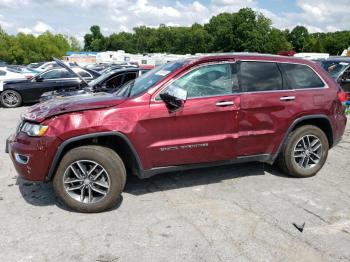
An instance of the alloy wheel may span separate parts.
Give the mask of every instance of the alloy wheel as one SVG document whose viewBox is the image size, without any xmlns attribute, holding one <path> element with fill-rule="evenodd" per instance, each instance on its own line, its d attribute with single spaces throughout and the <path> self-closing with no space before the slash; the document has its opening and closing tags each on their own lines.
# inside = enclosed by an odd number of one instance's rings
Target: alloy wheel
<svg viewBox="0 0 350 262">
<path fill-rule="evenodd" d="M 14 106 L 14 105 L 18 104 L 19 100 L 20 100 L 17 94 L 13 92 L 10 91 L 6 91 L 3 95 L 2 97 L 3 103 L 9 106 Z"/>
<path fill-rule="evenodd" d="M 309 169 L 314 167 L 318 164 L 321 159 L 322 155 L 322 144 L 319 138 L 313 135 L 305 135 L 297 142 L 294 148 L 293 153 L 293 158 L 296 164 L 301 168 L 305 169 Z"/>
<path fill-rule="evenodd" d="M 102 165 L 90 160 L 80 160 L 74 162 L 67 167 L 63 176 L 63 182 L 66 193 L 71 197 L 77 201 L 83 203 L 95 203 L 101 201 L 107 194 L 110 188 L 110 180 L 109 175 Z"/>
</svg>

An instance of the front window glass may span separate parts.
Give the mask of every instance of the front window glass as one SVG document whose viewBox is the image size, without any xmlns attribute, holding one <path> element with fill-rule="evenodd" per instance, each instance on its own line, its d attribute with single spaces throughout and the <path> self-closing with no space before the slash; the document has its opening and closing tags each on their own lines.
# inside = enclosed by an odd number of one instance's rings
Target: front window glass
<svg viewBox="0 0 350 262">
<path fill-rule="evenodd" d="M 42 78 L 47 79 L 54 79 L 61 78 L 62 74 L 62 73 L 60 69 L 55 69 L 57 70 L 53 70 L 43 73 L 41 76 Z"/>
<path fill-rule="evenodd" d="M 178 61 L 174 62 L 170 62 L 159 67 L 155 68 L 147 73 L 132 81 L 130 81 L 121 87 L 115 94 L 116 96 L 132 97 L 136 96 L 146 91 L 153 86 L 158 83 L 168 75 L 182 66 L 187 62 L 185 61 Z"/>
<path fill-rule="evenodd" d="M 90 81 L 88 85 L 91 87 L 95 86 L 97 84 L 101 83 L 112 76 L 113 75 L 116 73 L 113 71 L 103 74 L 100 75 L 100 76 L 95 79 L 91 81 Z"/>
<path fill-rule="evenodd" d="M 123 74 L 119 74 L 121 75 L 118 75 L 110 79 L 105 82 L 104 87 L 108 89 L 113 89 L 119 87 L 122 83 L 123 78 Z"/>
<path fill-rule="evenodd" d="M 173 82 L 172 84 L 181 88 L 187 91 L 187 98 L 212 96 L 219 95 L 232 94 L 233 90 L 233 76 L 231 68 L 231 64 L 215 64 L 205 66 L 195 69 Z M 238 77 L 235 73 L 234 78 Z"/>
</svg>

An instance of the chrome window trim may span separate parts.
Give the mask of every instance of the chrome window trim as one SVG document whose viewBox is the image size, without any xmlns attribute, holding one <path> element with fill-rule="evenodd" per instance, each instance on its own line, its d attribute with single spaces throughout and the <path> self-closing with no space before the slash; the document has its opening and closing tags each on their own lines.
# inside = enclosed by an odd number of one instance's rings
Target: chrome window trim
<svg viewBox="0 0 350 262">
<path fill-rule="evenodd" d="M 167 83 L 159 90 L 155 94 L 151 102 L 157 102 L 155 103 L 162 102 L 162 99 L 156 100 L 156 98 L 161 92 L 175 81 L 187 73 L 191 72 L 193 70 L 204 66 L 216 64 L 233 64 L 241 62 L 262 62 L 282 64 L 291 64 L 307 66 L 309 68 L 318 76 L 325 86 L 323 87 L 304 88 L 296 89 L 295 88 L 289 89 L 276 90 L 256 91 L 250 91 L 245 92 L 241 90 L 240 92 L 230 94 L 226 94 L 227 95 L 234 95 L 256 93 L 265 93 L 288 92 L 305 91 L 310 90 L 322 90 L 330 88 L 321 75 L 313 69 L 310 65 L 302 63 L 293 62 L 279 61 L 268 60 L 248 59 L 240 59 L 236 60 L 228 61 L 230 60 L 219 62 L 209 62 L 196 66 L 185 72 L 181 74 Z M 192 97 L 187 100 L 212 97 L 224 96 L 226 95 L 224 94 L 222 95 L 204 96 L 196 97 Z"/>
</svg>

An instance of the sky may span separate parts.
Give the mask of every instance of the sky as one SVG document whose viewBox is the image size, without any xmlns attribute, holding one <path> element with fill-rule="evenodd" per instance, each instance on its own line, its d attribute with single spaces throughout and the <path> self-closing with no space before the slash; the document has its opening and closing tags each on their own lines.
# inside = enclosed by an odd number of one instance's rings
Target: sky
<svg viewBox="0 0 350 262">
<path fill-rule="evenodd" d="M 99 25 L 104 35 L 122 31 L 132 31 L 133 27 L 141 25 L 156 26 L 163 24 L 175 26 L 179 25 L 184 26 L 190 25 L 196 22 L 202 24 L 208 22 L 211 17 L 222 12 L 235 12 L 244 7 L 249 7 L 263 14 L 271 19 L 274 26 L 281 29 L 287 28 L 291 29 L 297 25 L 304 25 L 312 32 L 325 32 L 341 30 L 350 30 L 350 0 L 238 0 L 198 0 L 194 1 L 186 0 L 173 1 L 169 0 L 0 0 L 0 26 L 7 32 L 13 34 L 20 32 L 37 35 L 48 30 L 54 33 L 61 33 L 76 37 L 81 43 L 84 35 L 88 32 L 91 25 Z"/>
</svg>

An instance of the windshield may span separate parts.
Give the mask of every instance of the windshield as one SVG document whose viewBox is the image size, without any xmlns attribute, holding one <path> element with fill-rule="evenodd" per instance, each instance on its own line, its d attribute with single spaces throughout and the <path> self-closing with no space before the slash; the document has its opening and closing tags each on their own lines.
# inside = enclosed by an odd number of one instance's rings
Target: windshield
<svg viewBox="0 0 350 262">
<path fill-rule="evenodd" d="M 127 97 L 131 97 L 136 96 L 144 92 L 154 85 L 159 82 L 163 79 L 169 74 L 185 64 L 185 61 L 177 61 L 175 62 L 170 62 L 161 66 L 157 67 L 136 79 L 127 83 L 120 88 L 115 94 L 119 96 Z"/>
<path fill-rule="evenodd" d="M 348 62 L 329 61 L 322 61 L 322 65 L 325 70 L 334 78 L 338 78 L 341 73 L 348 67 L 350 63 Z"/>
</svg>

